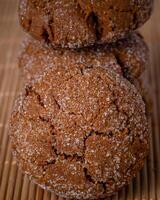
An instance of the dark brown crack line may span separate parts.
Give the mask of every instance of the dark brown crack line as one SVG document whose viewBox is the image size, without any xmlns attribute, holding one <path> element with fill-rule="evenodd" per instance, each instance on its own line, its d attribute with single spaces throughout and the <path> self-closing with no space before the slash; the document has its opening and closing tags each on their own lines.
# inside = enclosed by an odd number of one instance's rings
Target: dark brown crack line
<svg viewBox="0 0 160 200">
<path fill-rule="evenodd" d="M 61 109 L 62 110 L 61 106 L 60 105 L 54 96 L 51 97 L 53 97 L 56 104 L 59 110 Z"/>
<path fill-rule="evenodd" d="M 91 12 L 87 18 L 87 22 L 89 25 L 90 26 L 94 28 L 95 32 L 96 39 L 99 40 L 101 39 L 103 30 L 100 26 L 100 24 L 98 16 L 93 12 Z"/>
<path fill-rule="evenodd" d="M 49 43 L 49 35 L 47 30 L 45 29 L 44 28 L 42 35 L 42 37 L 47 44 Z"/>
<path fill-rule="evenodd" d="M 83 169 L 86 180 L 87 180 L 92 183 L 95 184 L 95 182 L 90 175 L 89 176 L 88 170 L 85 166 Z"/>
<path fill-rule="evenodd" d="M 50 19 L 48 23 L 48 27 L 50 35 L 49 33 L 50 38 L 51 36 L 50 40 L 54 40 L 54 34 L 52 30 L 52 26 L 54 23 L 53 24 L 53 19 Z"/>
<path fill-rule="evenodd" d="M 95 11 L 90 12 L 88 16 L 82 8 L 79 2 L 77 1 L 79 0 L 76 0 L 77 5 L 78 9 L 79 11 L 80 9 L 80 13 L 81 15 L 86 21 L 89 29 L 92 29 L 93 28 L 95 32 L 96 39 L 99 40 L 101 39 L 103 30 L 100 26 L 99 18 L 98 17 L 94 12 Z"/>
<path fill-rule="evenodd" d="M 125 67 L 125 65 L 120 58 L 118 53 L 114 52 L 115 58 L 117 63 L 120 67 L 122 71 L 123 74 L 122 75 L 123 77 L 130 81 L 131 81 L 131 77 L 129 75 L 129 71 L 128 67 Z"/>
<path fill-rule="evenodd" d="M 101 182 L 103 181 L 96 181 L 91 177 L 93 176 L 89 175 L 88 170 L 85 166 L 83 169 L 86 180 L 91 183 L 95 185 L 96 184 L 98 184 L 102 186 L 103 190 L 103 194 L 105 194 L 106 190 L 106 187 L 107 181 Z"/>
<path fill-rule="evenodd" d="M 92 130 L 91 130 L 89 134 L 85 137 L 85 141 L 88 137 L 95 135 L 99 135 L 106 136 L 109 138 L 112 138 L 113 137 L 113 133 L 111 131 L 105 132 L 100 132 Z"/>
<path fill-rule="evenodd" d="M 32 86 L 28 85 L 30 86 L 28 86 L 24 89 L 26 89 L 26 94 L 25 95 L 26 97 L 30 95 L 29 94 L 33 93 L 34 94 L 35 94 L 39 103 L 39 105 L 43 107 L 44 108 L 45 108 L 44 104 L 41 98 L 40 94 L 39 94 L 35 91 L 34 91 Z"/>
<path fill-rule="evenodd" d="M 76 153 L 71 155 L 67 154 L 63 152 L 64 153 L 58 153 L 58 151 L 55 146 L 52 146 L 52 148 L 54 152 L 57 157 L 60 157 L 66 160 L 72 160 L 81 161 L 79 162 L 84 163 L 84 159 L 83 155 L 81 156 L 80 156 L 77 154 Z"/>
</svg>

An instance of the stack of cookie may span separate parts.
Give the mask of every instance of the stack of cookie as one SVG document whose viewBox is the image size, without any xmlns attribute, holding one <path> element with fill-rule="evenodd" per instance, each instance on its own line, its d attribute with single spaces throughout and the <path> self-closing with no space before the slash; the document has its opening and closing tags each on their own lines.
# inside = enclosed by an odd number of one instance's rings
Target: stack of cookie
<svg viewBox="0 0 160 200">
<path fill-rule="evenodd" d="M 141 35 L 134 31 L 149 19 L 154 0 L 54 0 L 21 0 L 19 10 L 20 24 L 32 37 L 28 36 L 24 42 L 23 50 L 19 59 L 19 64 L 24 74 L 25 85 L 15 104 L 11 119 L 10 134 L 13 152 L 19 165 L 36 183 L 62 197 L 73 199 L 98 199 L 107 197 L 112 195 L 130 182 L 136 175 L 138 171 L 142 168 L 149 149 L 149 136 L 145 97 L 140 78 L 148 62 L 148 49 Z"/>
</svg>

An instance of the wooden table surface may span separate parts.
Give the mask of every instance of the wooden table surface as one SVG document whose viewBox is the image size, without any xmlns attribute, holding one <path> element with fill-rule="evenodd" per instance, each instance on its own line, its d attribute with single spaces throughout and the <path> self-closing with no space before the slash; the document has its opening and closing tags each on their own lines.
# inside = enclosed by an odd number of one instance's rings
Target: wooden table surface
<svg viewBox="0 0 160 200">
<path fill-rule="evenodd" d="M 17 0 L 0 0 L 0 200 L 43 200 L 51 200 L 62 199 L 57 197 L 49 192 L 45 191 L 28 180 L 17 167 L 15 162 L 11 154 L 10 144 L 8 140 L 8 123 L 13 103 L 18 90 L 21 86 L 21 79 L 19 71 L 17 67 L 17 58 L 19 51 L 20 43 L 24 34 L 18 24 L 17 12 L 18 2 Z M 153 15 L 150 21 L 146 23 L 144 27 L 141 30 L 150 49 L 151 59 L 151 63 L 147 71 L 147 75 L 149 79 L 149 83 L 151 90 L 151 94 L 153 102 L 152 120 L 151 151 L 148 160 L 147 160 L 143 169 L 137 176 L 137 177 L 128 187 L 124 189 L 118 194 L 111 199 L 116 200 L 160 200 L 160 0 L 155 0 L 155 7 Z"/>
</svg>

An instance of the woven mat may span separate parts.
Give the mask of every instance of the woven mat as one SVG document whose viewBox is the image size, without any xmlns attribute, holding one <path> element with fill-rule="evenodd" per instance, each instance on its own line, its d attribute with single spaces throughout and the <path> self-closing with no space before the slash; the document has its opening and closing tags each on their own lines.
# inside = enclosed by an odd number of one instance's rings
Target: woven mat
<svg viewBox="0 0 160 200">
<path fill-rule="evenodd" d="M 10 144 L 8 140 L 8 123 L 14 100 L 18 90 L 21 86 L 21 79 L 19 71 L 17 67 L 17 58 L 19 50 L 19 45 L 22 38 L 23 34 L 18 24 L 17 13 L 17 0 L 0 0 L 0 200 L 42 200 L 54 200 L 61 199 L 47 191 L 45 191 L 30 181 L 27 177 L 23 175 L 21 171 L 17 168 L 16 163 L 12 157 L 11 153 Z M 136 179 L 126 188 L 124 189 L 118 194 L 111 199 L 116 200 L 160 200 L 160 84 L 159 86 L 160 78 L 160 23 L 159 25 L 160 17 L 160 1 L 156 0 L 154 13 L 151 20 L 143 27 L 142 32 L 150 48 L 151 58 L 151 65 L 147 71 L 147 75 L 149 79 L 149 83 L 151 86 L 151 93 L 153 101 L 152 126 L 151 149 L 149 157 L 142 171 L 138 174 Z"/>
</svg>

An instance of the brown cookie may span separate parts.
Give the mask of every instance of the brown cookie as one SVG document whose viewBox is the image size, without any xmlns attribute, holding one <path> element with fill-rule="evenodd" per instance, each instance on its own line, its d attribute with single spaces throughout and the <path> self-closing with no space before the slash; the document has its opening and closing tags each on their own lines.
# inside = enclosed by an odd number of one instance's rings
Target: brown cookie
<svg viewBox="0 0 160 200">
<path fill-rule="evenodd" d="M 138 28 L 146 22 L 150 17 L 153 5 L 153 0 L 108 0 L 99 0 L 101 1 L 93 0 L 27 0 L 21 0 L 19 7 L 19 13 L 20 23 L 24 29 L 28 32 L 35 38 L 39 40 L 43 40 L 50 43 L 54 46 L 75 48 L 78 47 L 90 46 L 90 45 L 102 43 L 108 43 L 113 42 L 125 36 L 129 32 L 134 30 Z"/>
<path fill-rule="evenodd" d="M 107 45 L 92 47 L 81 49 L 75 50 L 77 49 L 66 50 L 68 49 L 61 49 L 57 50 L 52 48 L 52 47 L 45 44 L 37 41 L 31 38 L 26 38 L 24 43 L 22 52 L 19 59 L 19 65 L 23 70 L 24 75 L 26 79 L 30 79 L 43 73 L 46 68 L 51 67 L 58 66 L 62 66 L 66 67 L 70 65 L 75 66 L 73 65 L 84 67 L 100 66 L 106 68 L 110 68 L 130 80 L 137 78 L 141 75 L 143 71 L 148 64 L 148 49 L 143 39 L 140 34 L 136 33 L 131 33 L 133 34 L 129 34 L 127 38 L 119 41 L 116 43 L 111 45 Z"/>
<path fill-rule="evenodd" d="M 148 47 L 143 38 L 139 33 L 134 32 L 134 33 L 129 34 L 125 39 L 121 40 L 120 39 L 117 43 L 113 44 L 113 47 L 112 47 L 115 53 L 117 60 L 117 61 L 121 67 L 123 72 L 123 76 L 132 81 L 136 78 L 136 79 L 140 77 L 144 71 L 148 66 L 149 62 L 149 51 Z"/>
<path fill-rule="evenodd" d="M 90 66 L 86 65 L 55 65 L 50 68 L 46 68 L 45 72 L 27 83 L 24 91 L 18 99 L 11 119 L 10 135 L 13 151 L 21 168 L 34 179 L 37 183 L 63 197 L 78 199 L 98 199 L 109 196 L 113 194 L 131 181 L 142 167 L 148 152 L 149 146 L 149 134 L 144 102 L 134 86 L 124 78 L 116 72 L 103 66 L 94 63 Z"/>
</svg>

